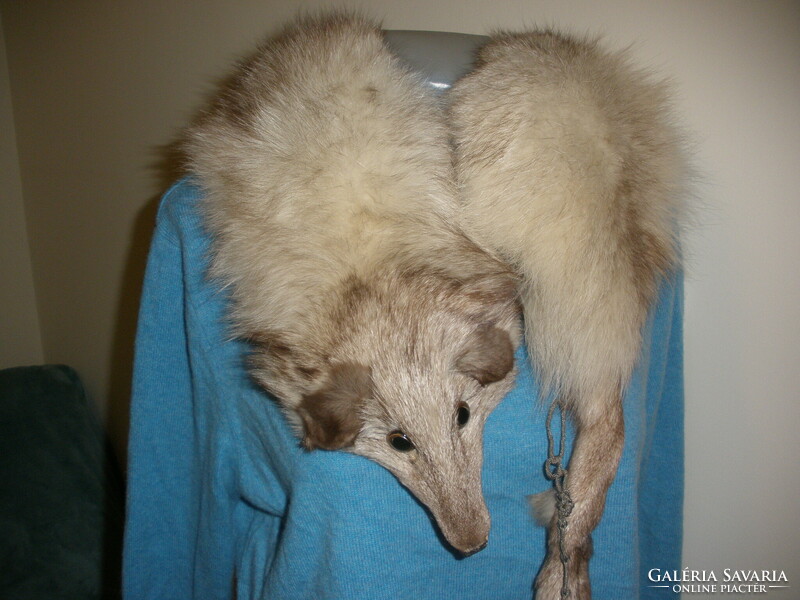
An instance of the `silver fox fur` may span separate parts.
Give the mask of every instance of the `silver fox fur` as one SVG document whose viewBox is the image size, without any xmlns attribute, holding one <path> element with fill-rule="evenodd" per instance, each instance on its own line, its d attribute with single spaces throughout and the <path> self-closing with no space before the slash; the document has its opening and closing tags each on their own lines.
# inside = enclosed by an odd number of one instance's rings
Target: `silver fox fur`
<svg viewBox="0 0 800 600">
<path fill-rule="evenodd" d="M 641 349 L 641 329 L 661 276 L 677 265 L 675 226 L 684 168 L 679 138 L 667 120 L 665 88 L 629 67 L 624 57 L 603 52 L 594 41 L 570 39 L 551 32 L 498 35 L 481 51 L 476 69 L 454 87 L 448 116 L 386 48 L 378 26 L 360 17 L 337 15 L 301 20 L 265 44 L 239 68 L 188 132 L 187 155 L 208 196 L 203 208 L 213 240 L 212 275 L 230 289 L 235 333 L 253 342 L 250 366 L 254 378 L 277 398 L 306 448 L 343 449 L 371 458 L 390 470 L 432 513 L 449 544 L 468 555 L 486 544 L 490 521 L 481 492 L 482 434 L 485 419 L 514 383 L 513 351 L 520 342 L 519 315 L 523 308 L 531 357 L 545 387 L 567 401 L 578 428 L 567 487 L 576 503 L 566 536 L 572 598 L 589 598 L 590 535 L 602 515 L 606 491 L 615 474 L 623 442 L 621 398 Z M 552 518 L 549 552 L 537 582 L 538 598 L 557 598 L 562 578 Z"/>
<path fill-rule="evenodd" d="M 190 164 L 206 191 L 205 215 L 213 240 L 212 274 L 230 288 L 236 332 L 252 341 L 251 371 L 256 380 L 276 397 L 307 448 L 346 449 L 372 459 L 389 469 L 432 513 L 449 544 L 466 555 L 486 545 L 490 521 L 481 490 L 482 434 L 485 419 L 513 385 L 513 350 L 520 338 L 514 276 L 507 266 L 476 245 L 460 231 L 450 149 L 442 111 L 410 72 L 387 50 L 379 27 L 361 18 L 340 16 L 302 21 L 269 41 L 241 67 L 187 135 Z"/>
<path fill-rule="evenodd" d="M 461 218 L 466 232 L 482 246 L 497 252 L 518 274 L 530 356 L 547 392 L 558 394 L 572 413 L 577 429 L 566 487 L 575 503 L 564 538 L 571 598 L 589 598 L 588 561 L 592 551 L 590 535 L 602 515 L 607 490 L 615 475 L 623 445 L 622 397 L 640 352 L 641 330 L 662 277 L 677 266 L 676 229 L 687 171 L 680 136 L 671 122 L 666 87 L 631 67 L 623 54 L 608 54 L 593 40 L 571 38 L 551 31 L 497 35 L 480 51 L 476 68 L 453 87 L 450 121 L 455 140 L 457 173 L 463 205 Z M 553 499 L 546 496 L 533 502 L 550 524 L 548 555 L 537 580 L 537 599 L 560 598 L 562 575 Z"/>
</svg>

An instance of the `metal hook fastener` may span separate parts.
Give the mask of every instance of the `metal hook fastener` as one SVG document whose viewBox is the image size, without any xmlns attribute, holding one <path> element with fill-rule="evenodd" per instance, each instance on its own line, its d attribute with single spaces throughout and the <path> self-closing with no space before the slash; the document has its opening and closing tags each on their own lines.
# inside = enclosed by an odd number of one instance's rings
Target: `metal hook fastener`
<svg viewBox="0 0 800 600">
<path fill-rule="evenodd" d="M 560 560 L 562 564 L 562 587 L 560 593 L 561 598 L 568 598 L 570 594 L 568 586 L 568 572 L 567 565 L 569 558 L 564 551 L 564 538 L 569 516 L 573 510 L 574 504 L 569 493 L 565 488 L 568 472 L 562 465 L 566 443 L 566 410 L 563 400 L 557 398 L 552 403 L 549 409 L 546 424 L 546 428 L 548 440 L 548 457 L 544 464 L 545 476 L 554 483 L 557 516 L 557 526 L 559 538 L 559 546 Z M 560 413 L 560 438 L 557 455 L 554 448 L 554 438 L 552 432 L 552 420 L 556 407 Z"/>
</svg>

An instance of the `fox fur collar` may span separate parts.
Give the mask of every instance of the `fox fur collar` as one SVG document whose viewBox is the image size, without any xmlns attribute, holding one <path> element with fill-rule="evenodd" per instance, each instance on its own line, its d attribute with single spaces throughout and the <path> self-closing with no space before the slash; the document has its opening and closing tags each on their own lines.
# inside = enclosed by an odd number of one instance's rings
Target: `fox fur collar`
<svg viewBox="0 0 800 600">
<path fill-rule="evenodd" d="M 276 398 L 307 448 L 347 449 L 383 464 L 430 509 L 450 545 L 469 555 L 485 545 L 490 524 L 480 487 L 482 423 L 514 382 L 513 351 L 520 341 L 519 316 L 521 307 L 531 359 L 546 388 L 568 405 L 578 429 L 566 486 L 576 504 L 567 531 L 559 532 L 550 514 L 549 554 L 537 581 L 540 598 L 558 598 L 562 579 L 560 549 L 570 557 L 568 587 L 575 598 L 589 597 L 590 534 L 602 514 L 606 491 L 614 477 L 623 442 L 621 398 L 641 349 L 641 330 L 662 276 L 677 266 L 676 226 L 685 171 L 680 139 L 670 121 L 665 87 L 630 66 L 624 56 L 604 51 L 596 41 L 570 38 L 551 31 L 498 34 L 481 50 L 475 68 L 451 89 L 446 112 L 387 47 L 377 25 L 359 17 L 336 15 L 299 21 L 268 41 L 240 65 L 188 132 L 187 155 L 207 195 L 203 208 L 213 242 L 212 275 L 230 290 L 233 331 L 252 342 L 251 373 Z"/>
</svg>

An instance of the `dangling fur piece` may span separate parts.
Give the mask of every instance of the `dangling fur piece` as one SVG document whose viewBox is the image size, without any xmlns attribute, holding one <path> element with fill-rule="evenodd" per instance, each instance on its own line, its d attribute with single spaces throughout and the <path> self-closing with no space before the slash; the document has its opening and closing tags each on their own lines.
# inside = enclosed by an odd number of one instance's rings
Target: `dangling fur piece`
<svg viewBox="0 0 800 600">
<path fill-rule="evenodd" d="M 640 352 L 642 327 L 662 276 L 677 266 L 676 227 L 686 173 L 679 135 L 670 123 L 666 88 L 630 66 L 624 55 L 607 53 L 593 40 L 572 39 L 550 31 L 497 35 L 480 52 L 475 70 L 453 86 L 450 122 L 455 142 L 457 173 L 463 205 L 462 222 L 467 233 L 484 247 L 498 253 L 520 276 L 526 338 L 532 360 L 546 391 L 556 393 L 570 409 L 578 427 L 566 485 L 575 504 L 564 541 L 569 560 L 569 590 L 573 599 L 589 598 L 588 561 L 591 551 L 590 535 L 602 515 L 606 492 L 615 475 L 623 443 L 622 396 Z M 562 581 L 555 517 L 550 518 L 549 554 L 537 580 L 537 599 L 558 599 Z M 552 502 L 541 499 L 537 504 L 552 507 Z"/>
<path fill-rule="evenodd" d="M 506 265 L 481 249 L 460 230 L 448 135 L 440 106 L 386 48 L 380 28 L 359 16 L 336 15 L 300 21 L 263 45 L 252 58 L 244 62 L 188 134 L 188 156 L 207 196 L 203 209 L 213 240 L 212 275 L 230 289 L 234 331 L 252 343 L 251 371 L 257 382 L 276 396 L 306 449 L 345 449 L 373 459 L 391 471 L 432 513 L 450 545 L 468 555 L 486 544 L 490 521 L 481 491 L 482 433 L 486 417 L 513 385 L 513 350 L 519 341 L 515 278 Z"/>
</svg>

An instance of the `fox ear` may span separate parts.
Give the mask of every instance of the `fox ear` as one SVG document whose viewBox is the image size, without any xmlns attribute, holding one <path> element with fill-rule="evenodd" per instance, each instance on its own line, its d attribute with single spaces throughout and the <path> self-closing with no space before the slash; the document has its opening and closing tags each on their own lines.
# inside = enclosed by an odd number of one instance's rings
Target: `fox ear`
<svg viewBox="0 0 800 600">
<path fill-rule="evenodd" d="M 359 409 L 364 399 L 370 395 L 372 386 L 370 369 L 362 364 L 344 363 L 332 367 L 326 384 L 317 391 L 305 396 L 296 410 L 302 420 L 304 429 L 303 446 L 310 451 L 316 448 L 334 450 L 351 446 L 360 432 L 362 421 L 359 413 Z"/>
<path fill-rule="evenodd" d="M 460 372 L 473 378 L 482 386 L 502 380 L 512 368 L 514 363 L 514 351 L 510 336 L 507 332 L 497 327 L 484 325 L 475 330 L 469 337 L 456 361 L 456 369 Z"/>
</svg>

